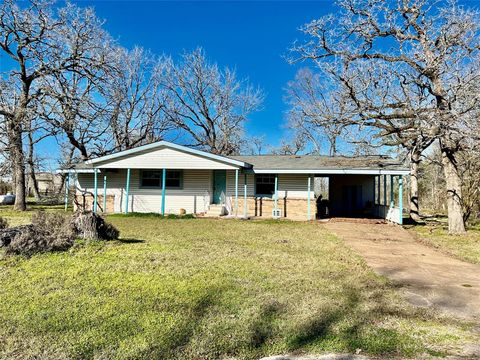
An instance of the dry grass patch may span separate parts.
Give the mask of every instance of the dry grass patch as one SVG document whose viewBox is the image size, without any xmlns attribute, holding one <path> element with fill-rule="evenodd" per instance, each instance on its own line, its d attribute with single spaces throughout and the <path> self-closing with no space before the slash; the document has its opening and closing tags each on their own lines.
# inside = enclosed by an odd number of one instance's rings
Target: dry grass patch
<svg viewBox="0 0 480 360">
<path fill-rule="evenodd" d="M 36 255 L 29 259 L 7 258 L 0 260 L 0 299 L 0 357 L 83 358 L 145 358 L 214 359 L 230 357 L 253 359 L 265 355 L 293 352 L 308 353 L 361 351 L 372 355 L 417 357 L 421 354 L 441 354 L 472 340 L 469 325 L 433 315 L 406 305 L 384 279 L 377 276 L 339 240 L 317 223 L 196 219 L 163 219 L 153 216 L 111 216 L 107 219 L 121 230 L 122 240 L 105 243 L 79 243 L 67 253 Z"/>
<path fill-rule="evenodd" d="M 409 229 L 416 238 L 424 243 L 463 260 L 480 265 L 480 228 L 476 227 L 469 229 L 466 235 L 460 235 L 456 236 L 448 235 L 448 230 L 442 226 L 416 226 Z"/>
</svg>

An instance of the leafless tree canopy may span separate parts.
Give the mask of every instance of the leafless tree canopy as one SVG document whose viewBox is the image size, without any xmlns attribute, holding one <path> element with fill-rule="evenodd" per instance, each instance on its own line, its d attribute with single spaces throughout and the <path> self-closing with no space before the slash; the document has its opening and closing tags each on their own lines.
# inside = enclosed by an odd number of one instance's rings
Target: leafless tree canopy
<svg viewBox="0 0 480 360">
<path fill-rule="evenodd" d="M 479 94 L 473 90 L 479 79 L 479 17 L 476 11 L 465 9 L 452 2 L 442 6 L 427 0 L 401 0 L 389 2 L 378 0 L 343 0 L 338 2 L 339 14 L 327 16 L 305 25 L 303 30 L 309 40 L 293 48 L 298 57 L 292 60 L 309 60 L 314 62 L 323 73 L 334 79 L 356 111 L 350 122 L 378 128 L 389 144 L 398 144 L 404 146 L 417 155 L 435 140 L 440 142 L 448 197 L 449 225 L 451 233 L 465 232 L 461 208 L 462 204 L 461 180 L 458 172 L 456 154 L 463 148 L 466 137 L 463 130 L 474 117 L 473 113 L 478 112 Z"/>
<path fill-rule="evenodd" d="M 244 126 L 248 115 L 259 108 L 263 98 L 262 92 L 258 89 L 253 88 L 246 80 L 238 80 L 234 71 L 227 68 L 222 70 L 215 64 L 210 63 L 201 49 L 197 49 L 193 52 L 184 54 L 181 60 L 176 64 L 171 58 L 165 62 L 161 79 L 161 85 L 166 89 L 166 102 L 163 111 L 168 120 L 177 126 L 181 134 L 189 138 L 192 145 L 219 154 L 227 155 L 236 153 L 241 149 L 244 132 Z"/>
</svg>

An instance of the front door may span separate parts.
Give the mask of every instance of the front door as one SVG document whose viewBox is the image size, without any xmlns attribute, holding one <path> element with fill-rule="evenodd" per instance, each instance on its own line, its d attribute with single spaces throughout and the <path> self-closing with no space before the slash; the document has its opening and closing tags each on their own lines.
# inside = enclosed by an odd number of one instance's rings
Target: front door
<svg viewBox="0 0 480 360">
<path fill-rule="evenodd" d="M 225 196 L 226 188 L 226 170 L 214 170 L 213 183 L 213 199 L 212 203 L 215 204 L 221 204 L 222 202 L 222 192 Z"/>
</svg>

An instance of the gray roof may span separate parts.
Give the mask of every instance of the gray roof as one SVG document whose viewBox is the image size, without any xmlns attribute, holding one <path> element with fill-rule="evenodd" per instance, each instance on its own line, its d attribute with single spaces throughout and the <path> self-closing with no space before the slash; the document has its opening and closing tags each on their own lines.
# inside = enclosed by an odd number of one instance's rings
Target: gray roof
<svg viewBox="0 0 480 360">
<path fill-rule="evenodd" d="M 403 163 L 398 160 L 385 156 L 380 155 L 372 156 L 360 156 L 356 157 L 336 156 L 292 155 L 252 155 L 250 156 L 231 156 L 233 158 L 253 165 L 254 170 L 328 170 L 332 169 L 339 170 L 349 170 L 353 169 L 358 170 L 407 170 Z"/>
<path fill-rule="evenodd" d="M 365 156 L 350 157 L 344 156 L 337 156 L 333 157 L 327 156 L 303 155 L 250 155 L 248 156 L 229 156 L 229 158 L 252 165 L 254 172 L 274 172 L 319 173 L 328 174 L 331 170 L 331 173 L 364 173 L 389 174 L 408 174 L 408 168 L 400 161 L 383 155 Z M 73 169 L 62 171 L 69 172 L 93 172 L 94 168 L 92 164 L 82 163 L 77 163 Z"/>
</svg>

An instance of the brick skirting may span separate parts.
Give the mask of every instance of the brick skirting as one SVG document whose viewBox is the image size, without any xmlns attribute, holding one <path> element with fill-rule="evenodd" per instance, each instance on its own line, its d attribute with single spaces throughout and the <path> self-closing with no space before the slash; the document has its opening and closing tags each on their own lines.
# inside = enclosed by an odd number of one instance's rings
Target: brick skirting
<svg viewBox="0 0 480 360">
<path fill-rule="evenodd" d="M 307 220 L 308 214 L 308 200 L 304 198 L 282 198 L 278 199 L 277 208 L 281 210 L 282 219 L 283 218 L 294 220 Z M 270 198 L 252 197 L 247 197 L 247 216 L 254 217 L 272 218 L 272 211 L 274 208 L 274 200 Z M 316 207 L 315 199 L 310 199 L 310 214 L 312 219 L 315 219 Z M 244 198 L 239 196 L 238 201 L 239 204 L 238 209 L 238 215 L 241 216 L 244 212 Z M 232 204 L 234 207 L 234 199 L 232 199 Z"/>
</svg>

